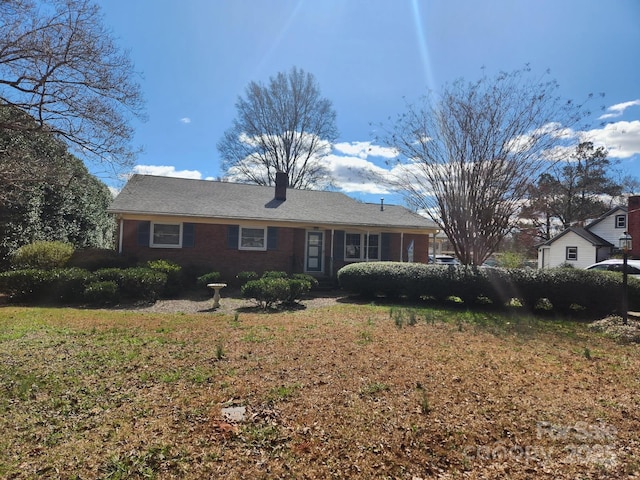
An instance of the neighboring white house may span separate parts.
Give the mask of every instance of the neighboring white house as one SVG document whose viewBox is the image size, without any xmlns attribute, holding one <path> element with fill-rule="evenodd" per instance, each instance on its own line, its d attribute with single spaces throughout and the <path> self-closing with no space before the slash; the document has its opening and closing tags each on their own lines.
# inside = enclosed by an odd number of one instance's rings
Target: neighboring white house
<svg viewBox="0 0 640 480">
<path fill-rule="evenodd" d="M 592 264 L 609 258 L 617 247 L 619 238 L 627 228 L 627 207 L 615 207 L 596 220 L 584 227 L 570 227 L 551 239 L 538 246 L 538 268 L 550 268 L 559 266 L 563 264 L 568 264 L 578 268 L 584 268 Z"/>
</svg>

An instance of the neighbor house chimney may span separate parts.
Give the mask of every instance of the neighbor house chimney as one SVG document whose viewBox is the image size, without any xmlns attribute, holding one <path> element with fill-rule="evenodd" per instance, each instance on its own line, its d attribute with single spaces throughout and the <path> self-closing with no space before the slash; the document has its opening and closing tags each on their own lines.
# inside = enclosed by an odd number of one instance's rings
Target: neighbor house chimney
<svg viewBox="0 0 640 480">
<path fill-rule="evenodd" d="M 288 175 L 284 172 L 279 171 L 276 172 L 275 185 L 275 199 L 281 201 L 286 201 L 286 191 L 288 187 Z"/>
</svg>

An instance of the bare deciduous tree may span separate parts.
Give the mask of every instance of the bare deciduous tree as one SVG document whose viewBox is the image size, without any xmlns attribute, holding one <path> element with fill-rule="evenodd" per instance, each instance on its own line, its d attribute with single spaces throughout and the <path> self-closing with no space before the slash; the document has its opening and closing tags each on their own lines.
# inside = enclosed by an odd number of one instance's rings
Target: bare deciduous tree
<svg viewBox="0 0 640 480">
<path fill-rule="evenodd" d="M 99 8 L 89 0 L 1 0 L 0 5 L 0 114 L 0 129 L 29 132 L 45 131 L 62 139 L 82 158 L 100 162 L 117 169 L 130 166 L 135 150 L 131 145 L 133 133 L 130 121 L 133 117 L 143 118 L 143 102 L 139 85 L 134 79 L 135 73 L 127 53 L 118 48 L 103 24 Z M 29 115 L 23 117 L 12 113 L 17 109 Z"/>
<path fill-rule="evenodd" d="M 465 264 L 481 264 L 497 247 L 502 239 L 517 225 L 518 215 L 529 184 L 552 163 L 548 154 L 552 149 L 566 144 L 572 135 L 572 130 L 585 115 L 583 105 L 560 100 L 557 95 L 557 82 L 546 79 L 548 72 L 540 79 L 533 79 L 527 68 L 509 73 L 502 73 L 493 78 L 485 76 L 475 83 L 467 83 L 461 80 L 445 87 L 440 95 L 429 94 L 418 105 L 408 105 L 407 110 L 388 131 L 387 142 L 398 150 L 402 164 L 393 170 L 400 172 L 393 180 L 394 186 L 403 193 L 409 204 L 428 213 L 448 236 L 459 259 Z"/>
<path fill-rule="evenodd" d="M 222 168 L 228 176 L 235 180 L 263 185 L 275 184 L 275 174 L 279 171 L 287 173 L 290 186 L 294 188 L 322 188 L 331 184 L 331 174 L 321 160 L 331 152 L 331 144 L 337 138 L 336 115 L 329 100 L 322 97 L 317 83 L 313 75 L 295 67 L 286 73 L 281 72 L 271 78 L 267 86 L 252 81 L 247 87 L 244 98 L 240 97 L 236 103 L 237 117 L 217 145 L 223 160 Z"/>
<path fill-rule="evenodd" d="M 567 158 L 557 163 L 539 177 L 537 181 L 530 186 L 527 197 L 527 203 L 520 215 L 536 228 L 539 239 L 548 240 L 554 235 L 553 225 L 565 229 L 575 224 L 599 217 L 616 204 L 623 192 L 623 185 L 614 178 L 614 166 L 619 162 L 608 158 L 608 151 L 603 147 L 595 147 L 593 143 L 587 141 L 579 144 Z"/>
</svg>

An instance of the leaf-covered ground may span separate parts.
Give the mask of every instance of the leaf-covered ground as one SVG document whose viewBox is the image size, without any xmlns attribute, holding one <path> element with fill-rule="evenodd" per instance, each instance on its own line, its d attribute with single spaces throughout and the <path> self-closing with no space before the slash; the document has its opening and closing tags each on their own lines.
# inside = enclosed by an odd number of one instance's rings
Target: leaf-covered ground
<svg viewBox="0 0 640 480">
<path fill-rule="evenodd" d="M 0 309 L 0 478 L 247 478 L 372 478 L 427 479 L 632 478 L 640 473 L 640 354 L 636 345 L 622 345 L 581 325 L 457 310 L 412 310 L 370 305 L 343 304 L 283 313 L 213 313 L 181 314 L 4 307 Z M 247 407 L 243 421 L 232 421 L 222 413 L 229 406 Z"/>
</svg>

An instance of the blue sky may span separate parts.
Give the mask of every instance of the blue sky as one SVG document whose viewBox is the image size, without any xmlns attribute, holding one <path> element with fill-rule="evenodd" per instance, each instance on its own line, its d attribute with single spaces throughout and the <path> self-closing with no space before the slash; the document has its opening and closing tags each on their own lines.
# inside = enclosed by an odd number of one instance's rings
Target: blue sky
<svg viewBox="0 0 640 480">
<path fill-rule="evenodd" d="M 250 81 L 267 82 L 270 76 L 297 66 L 315 75 L 323 95 L 333 102 L 340 134 L 329 161 L 343 192 L 366 201 L 400 202 L 399 198 L 360 177 L 357 170 L 373 165 L 384 169 L 386 150 L 374 142 L 376 125 L 404 111 L 405 100 L 416 100 L 429 88 L 437 91 L 443 84 L 462 78 L 471 81 L 480 78 L 483 67 L 487 74 L 514 70 L 528 63 L 535 72 L 549 71 L 560 84 L 560 95 L 580 102 L 590 93 L 606 95 L 591 102 L 593 140 L 609 149 L 611 159 L 619 159 L 624 173 L 640 178 L 640 1 L 634 0 L 249 0 L 110 0 L 101 2 L 106 24 L 134 61 L 147 103 L 148 121 L 134 124 L 137 143 L 145 147 L 134 170 L 138 172 L 197 178 L 215 178 L 222 175 L 216 144 L 236 116 L 235 103 Z M 115 188 L 120 184 L 94 172 Z"/>
</svg>

